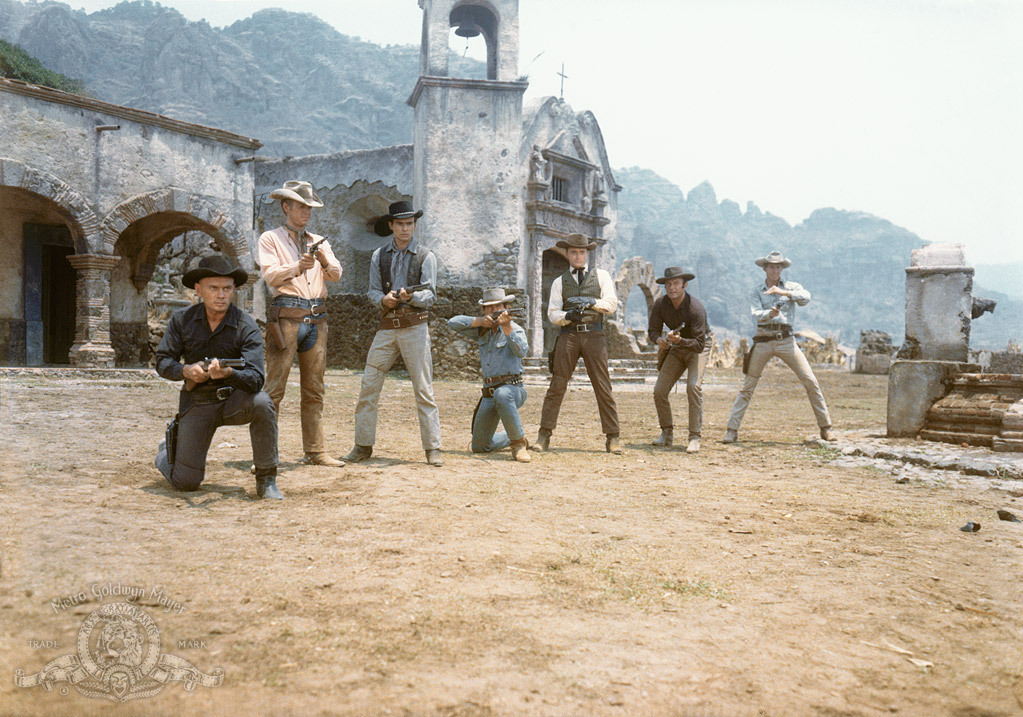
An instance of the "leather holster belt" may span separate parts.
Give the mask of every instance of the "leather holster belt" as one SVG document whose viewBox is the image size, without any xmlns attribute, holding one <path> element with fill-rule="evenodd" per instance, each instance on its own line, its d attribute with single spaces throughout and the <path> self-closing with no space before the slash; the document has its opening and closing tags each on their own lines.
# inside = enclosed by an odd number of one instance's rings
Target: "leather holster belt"
<svg viewBox="0 0 1023 717">
<path fill-rule="evenodd" d="M 223 401 L 230 397 L 236 389 L 230 386 L 206 386 L 200 385 L 195 387 L 192 392 L 193 401 L 197 404 L 212 403 Z"/>
<path fill-rule="evenodd" d="M 791 327 L 785 326 L 781 326 L 771 333 L 761 333 L 753 338 L 753 344 L 784 339 L 790 337 L 793 333 Z"/>
<path fill-rule="evenodd" d="M 279 319 L 298 321 L 305 323 L 321 323 L 327 320 L 326 306 L 322 305 L 315 305 L 310 308 L 281 306 L 275 308 Z"/>
<path fill-rule="evenodd" d="M 521 385 L 523 381 L 521 373 L 501 376 L 487 377 L 484 378 L 484 385 L 482 389 L 482 394 L 484 398 L 492 398 L 494 394 L 495 390 L 505 385 Z"/>
<path fill-rule="evenodd" d="M 562 334 L 579 333 L 602 332 L 604 327 L 602 321 L 598 322 L 592 323 L 576 323 L 561 327 L 560 332 Z"/>
<path fill-rule="evenodd" d="M 411 307 L 399 307 L 385 313 L 382 317 L 377 330 L 406 328 L 426 322 L 429 318 L 429 311 L 424 309 L 418 309 Z"/>
</svg>

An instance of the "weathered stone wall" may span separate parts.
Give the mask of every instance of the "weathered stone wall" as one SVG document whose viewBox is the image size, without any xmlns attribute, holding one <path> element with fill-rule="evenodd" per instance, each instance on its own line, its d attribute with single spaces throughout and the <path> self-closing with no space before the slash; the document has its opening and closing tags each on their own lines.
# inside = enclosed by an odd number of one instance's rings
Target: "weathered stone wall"
<svg viewBox="0 0 1023 717">
<path fill-rule="evenodd" d="M 256 235 L 284 223 L 279 200 L 269 198 L 270 193 L 289 180 L 309 181 L 325 206 L 314 210 L 308 230 L 328 237 L 332 249 L 343 268 L 341 281 L 328 285 L 328 292 L 333 295 L 365 292 L 368 287 L 369 265 L 372 251 L 390 241 L 390 236 L 382 237 L 372 231 L 372 221 L 385 214 L 390 203 L 401 200 L 413 201 L 417 208 L 424 208 L 412 195 L 413 145 L 402 145 L 377 149 L 257 162 L 255 180 Z"/>
<path fill-rule="evenodd" d="M 16 365 L 24 363 L 26 347 L 26 322 L 22 319 L 0 318 L 0 363 L 7 365 Z"/>
<path fill-rule="evenodd" d="M 446 323 L 450 317 L 461 314 L 474 316 L 480 313 L 478 302 L 482 295 L 482 288 L 476 287 L 440 288 L 437 300 L 431 309 L 430 329 L 434 368 L 434 375 L 438 377 L 474 379 L 480 377 L 478 350 L 475 344 L 449 329 Z M 327 301 L 329 326 L 327 352 L 327 361 L 330 366 L 360 370 L 364 368 L 366 356 L 377 329 L 380 313 L 365 295 L 345 294 L 330 296 Z M 404 370 L 399 358 L 392 370 Z M 509 293 L 521 294 L 521 290 L 509 288 Z"/>
<path fill-rule="evenodd" d="M 877 330 L 863 330 L 861 334 L 861 340 L 856 354 L 855 367 L 855 373 L 875 375 L 887 375 L 889 370 L 894 352 L 890 334 Z"/>
</svg>

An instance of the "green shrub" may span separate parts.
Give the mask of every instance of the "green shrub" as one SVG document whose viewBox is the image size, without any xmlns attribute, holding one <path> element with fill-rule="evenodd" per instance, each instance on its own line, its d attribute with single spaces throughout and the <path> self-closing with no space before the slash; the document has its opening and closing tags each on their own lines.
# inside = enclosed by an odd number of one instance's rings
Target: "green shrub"
<svg viewBox="0 0 1023 717">
<path fill-rule="evenodd" d="M 0 40 L 0 76 L 7 78 L 19 80 L 68 92 L 82 94 L 85 87 L 81 80 L 73 79 L 47 69 L 37 60 L 29 55 L 19 46 Z"/>
</svg>

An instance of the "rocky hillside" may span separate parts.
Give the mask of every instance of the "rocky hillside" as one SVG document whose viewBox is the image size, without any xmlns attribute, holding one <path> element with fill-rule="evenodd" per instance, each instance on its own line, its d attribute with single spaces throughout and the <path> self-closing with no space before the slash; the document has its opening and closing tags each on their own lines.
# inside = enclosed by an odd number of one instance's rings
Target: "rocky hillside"
<svg viewBox="0 0 1023 717">
<path fill-rule="evenodd" d="M 905 271 L 912 250 L 925 244 L 920 237 L 881 218 L 865 213 L 820 208 L 795 227 L 749 202 L 744 212 L 733 200 L 718 200 L 710 183 L 698 184 L 686 197 L 680 189 L 650 170 L 635 167 L 616 171 L 616 180 L 624 187 L 620 197 L 619 258 L 637 255 L 650 257 L 659 272 L 667 265 L 688 264 L 695 268 L 694 294 L 704 300 L 711 324 L 744 334 L 751 328 L 745 296 L 754 283 L 763 279 L 763 273 L 752 261 L 776 248 L 792 259 L 793 265 L 784 276 L 802 283 L 814 296 L 813 302 L 799 313 L 801 324 L 824 335 L 836 335 L 841 341 L 856 346 L 860 330 L 872 328 L 890 332 L 897 345 L 903 336 Z M 973 323 L 973 347 L 1004 348 L 1007 340 L 1023 335 L 1023 304 L 1005 295 L 977 287 L 974 293 L 1000 301 L 994 316 L 987 315 Z"/>
<path fill-rule="evenodd" d="M 410 143 L 412 139 L 412 109 L 405 103 L 418 75 L 418 48 L 410 46 L 383 47 L 345 36 L 312 15 L 267 9 L 223 29 L 188 21 L 176 11 L 146 0 L 122 3 L 113 8 L 89 14 L 60 3 L 0 0 L 0 39 L 18 44 L 52 70 L 84 81 L 87 92 L 94 97 L 256 137 L 265 143 L 263 155 L 292 156 Z M 800 314 L 802 325 L 855 346 L 861 329 L 884 329 L 900 344 L 903 328 L 905 267 L 911 250 L 924 244 L 920 237 L 869 214 L 821 208 L 795 227 L 750 203 L 744 210 L 730 200 L 719 201 L 707 182 L 685 193 L 652 171 L 633 167 L 615 172 L 621 186 L 619 260 L 638 255 L 652 258 L 658 270 L 675 263 L 692 263 L 698 276 L 693 292 L 705 301 L 713 325 L 743 334 L 750 330 L 744 292 L 764 275 L 751 261 L 774 248 L 784 252 L 796 262 L 787 275 L 805 285 L 816 299 Z M 1023 339 L 1023 302 L 977 287 L 975 293 L 1001 301 L 996 313 L 974 322 L 973 346 L 1003 349 L 1008 338 Z M 451 55 L 453 65 L 462 76 L 483 77 L 483 64 Z"/>
<path fill-rule="evenodd" d="M 384 47 L 345 36 L 314 16 L 273 9 L 261 11 L 226 28 L 214 28 L 204 22 L 188 22 L 179 12 L 148 1 L 124 2 L 113 8 L 89 14 L 55 2 L 32 3 L 0 0 L 0 38 L 19 45 L 51 70 L 83 80 L 89 94 L 104 101 L 123 104 L 259 138 L 265 145 L 264 153 L 275 156 L 296 156 L 412 142 L 412 109 L 405 103 L 418 77 L 419 48 L 410 46 Z M 464 77 L 485 76 L 483 64 L 453 55 L 452 63 Z"/>
</svg>

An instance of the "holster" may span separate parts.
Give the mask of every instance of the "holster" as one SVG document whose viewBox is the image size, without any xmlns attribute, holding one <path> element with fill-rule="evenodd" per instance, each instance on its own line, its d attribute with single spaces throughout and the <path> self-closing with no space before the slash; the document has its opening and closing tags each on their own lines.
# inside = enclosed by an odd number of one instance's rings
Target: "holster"
<svg viewBox="0 0 1023 717">
<path fill-rule="evenodd" d="M 743 364 L 742 369 L 743 375 L 748 375 L 748 371 L 752 353 L 755 343 L 745 353 L 743 359 Z"/>
<path fill-rule="evenodd" d="M 657 370 L 660 371 L 665 361 L 670 350 L 670 348 L 662 346 L 658 346 L 658 349 L 656 362 Z"/>
<path fill-rule="evenodd" d="M 166 448 L 168 462 L 171 466 L 175 463 L 178 434 L 179 420 L 180 414 L 176 414 L 173 420 L 168 423 L 165 434 Z"/>
<path fill-rule="evenodd" d="M 266 308 L 267 324 L 267 338 L 273 338 L 274 342 L 279 350 L 284 350 L 286 345 L 282 329 L 279 323 L 280 317 L 281 307 L 275 306 L 270 306 Z"/>
</svg>

